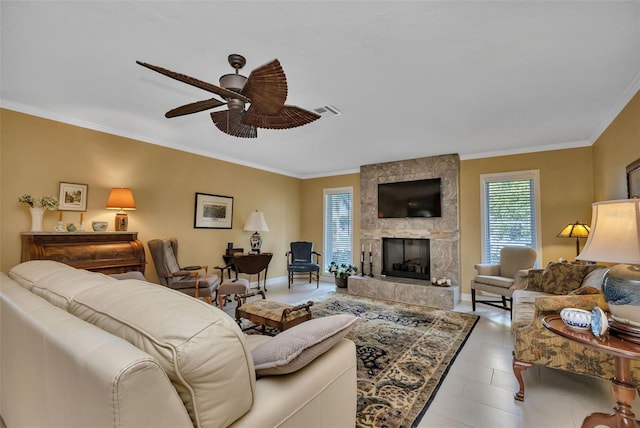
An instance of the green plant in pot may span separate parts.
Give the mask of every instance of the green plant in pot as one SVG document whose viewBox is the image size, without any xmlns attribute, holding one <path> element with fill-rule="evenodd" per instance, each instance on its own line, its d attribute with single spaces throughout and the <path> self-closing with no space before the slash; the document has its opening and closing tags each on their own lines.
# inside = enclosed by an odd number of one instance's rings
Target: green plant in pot
<svg viewBox="0 0 640 428">
<path fill-rule="evenodd" d="M 334 274 L 336 286 L 343 288 L 347 288 L 348 277 L 357 273 L 358 271 L 358 267 L 351 264 L 347 264 L 343 263 L 339 264 L 333 261 L 329 264 L 329 272 Z"/>
</svg>

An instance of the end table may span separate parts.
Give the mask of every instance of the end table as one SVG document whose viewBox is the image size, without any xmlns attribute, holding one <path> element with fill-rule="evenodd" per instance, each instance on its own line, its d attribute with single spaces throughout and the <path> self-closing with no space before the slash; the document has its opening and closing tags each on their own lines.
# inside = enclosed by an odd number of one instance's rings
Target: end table
<svg viewBox="0 0 640 428">
<path fill-rule="evenodd" d="M 637 386 L 632 379 L 630 372 L 630 361 L 640 359 L 640 345 L 620 339 L 613 335 L 609 335 L 605 340 L 599 340 L 589 331 L 573 329 L 564 323 L 559 315 L 548 315 L 543 318 L 543 324 L 547 329 L 568 339 L 582 344 L 591 348 L 605 352 L 615 358 L 616 375 L 611 380 L 613 394 L 617 404 L 613 413 L 609 414 L 597 412 L 592 413 L 583 420 L 582 428 L 592 428 L 599 425 L 605 425 L 611 428 L 625 428 L 640 427 L 640 421 L 636 420 L 631 405 L 636 395 Z"/>
</svg>

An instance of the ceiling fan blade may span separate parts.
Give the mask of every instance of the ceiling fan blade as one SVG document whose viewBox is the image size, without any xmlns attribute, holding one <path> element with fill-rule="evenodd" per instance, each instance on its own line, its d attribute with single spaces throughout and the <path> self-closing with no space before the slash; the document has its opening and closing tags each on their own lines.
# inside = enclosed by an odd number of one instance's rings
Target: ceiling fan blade
<svg viewBox="0 0 640 428">
<path fill-rule="evenodd" d="M 261 66 L 252 71 L 247 80 L 241 92 L 241 94 L 251 99 L 252 106 L 258 109 L 261 113 L 270 115 L 276 113 L 283 107 L 287 97 L 287 85 L 286 76 L 278 60 L 276 59 L 271 62 Z"/>
<path fill-rule="evenodd" d="M 225 98 L 230 98 L 239 99 L 245 102 L 250 102 L 250 100 L 245 96 L 236 92 L 208 83 L 192 77 L 157 66 L 136 60 L 136 63 L 142 66 L 174 79 L 213 93 Z"/>
<path fill-rule="evenodd" d="M 214 98 L 211 99 L 205 100 L 187 104 L 173 109 L 167 112 L 165 115 L 166 118 L 171 118 L 175 117 L 199 112 L 221 106 L 226 104 Z"/>
<path fill-rule="evenodd" d="M 257 131 L 256 127 L 242 123 L 244 112 L 232 110 L 224 110 L 226 111 L 212 112 L 210 115 L 216 127 L 222 131 L 233 136 L 243 138 L 257 138 Z"/>
<path fill-rule="evenodd" d="M 301 108 L 296 106 L 284 106 L 280 111 L 273 115 L 269 115 L 263 114 L 255 108 L 253 103 L 245 114 L 242 120 L 244 124 L 261 128 L 274 129 L 288 129 L 304 125 L 312 122 L 320 118 L 319 114 Z"/>
</svg>

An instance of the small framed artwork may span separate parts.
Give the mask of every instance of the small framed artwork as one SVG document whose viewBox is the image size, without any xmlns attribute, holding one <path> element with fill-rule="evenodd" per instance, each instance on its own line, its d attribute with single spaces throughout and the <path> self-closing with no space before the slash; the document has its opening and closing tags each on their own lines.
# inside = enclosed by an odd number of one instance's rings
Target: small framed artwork
<svg viewBox="0 0 640 428">
<path fill-rule="evenodd" d="M 59 203 L 58 210 L 63 211 L 87 211 L 87 201 L 88 185 L 75 183 L 60 182 L 59 191 Z"/>
<path fill-rule="evenodd" d="M 640 198 L 640 159 L 638 159 L 626 167 L 627 182 L 628 198 Z"/>
<path fill-rule="evenodd" d="M 195 201 L 194 224 L 194 228 L 209 228 L 232 229 L 233 207 L 233 197 L 201 193 L 196 193 Z"/>
</svg>

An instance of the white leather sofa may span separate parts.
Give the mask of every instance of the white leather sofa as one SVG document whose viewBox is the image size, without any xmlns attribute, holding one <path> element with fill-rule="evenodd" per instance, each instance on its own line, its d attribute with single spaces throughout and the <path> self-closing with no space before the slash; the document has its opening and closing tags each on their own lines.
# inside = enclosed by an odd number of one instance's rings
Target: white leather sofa
<svg viewBox="0 0 640 428">
<path fill-rule="evenodd" d="M 277 338 L 244 335 L 232 318 L 218 309 L 201 301 L 158 285 L 138 280 L 119 280 L 100 274 L 79 270 L 53 261 L 31 261 L 17 265 L 6 274 L 0 272 L 0 414 L 8 427 L 277 427 L 354 427 L 356 407 L 356 356 L 353 342 L 343 338 L 335 339 L 336 344 L 291 374 L 257 377 L 252 356 L 258 348 Z"/>
</svg>

